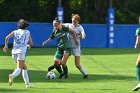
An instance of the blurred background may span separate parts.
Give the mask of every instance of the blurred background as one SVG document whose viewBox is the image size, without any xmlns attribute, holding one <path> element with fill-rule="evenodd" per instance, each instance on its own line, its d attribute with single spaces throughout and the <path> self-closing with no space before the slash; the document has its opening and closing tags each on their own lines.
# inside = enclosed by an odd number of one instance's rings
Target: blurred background
<svg viewBox="0 0 140 93">
<path fill-rule="evenodd" d="M 139 27 L 138 20 L 138 16 L 140 16 L 140 9 L 139 4 L 140 6 L 140 0 L 0 0 L 0 37 L 1 43 L 0 41 L 0 46 L 4 46 L 4 40 L 5 36 L 9 34 L 12 31 L 16 29 L 16 22 L 21 18 L 22 18 L 26 20 L 31 24 L 28 28 L 30 31 L 32 35 L 34 43 L 34 47 L 40 47 L 41 43 L 50 36 L 51 33 L 53 28 L 52 25 L 52 20 L 56 17 L 57 17 L 64 23 L 70 23 L 71 21 L 71 14 L 76 13 L 80 15 L 81 19 L 81 24 L 84 28 L 87 36 L 87 38 L 81 42 L 82 47 L 87 48 L 133 48 L 135 41 L 135 30 Z M 56 47 L 57 45 L 56 40 L 53 41 L 45 47 Z M 12 39 L 10 42 L 11 46 L 12 44 Z"/>
<path fill-rule="evenodd" d="M 89 23 L 104 24 L 106 23 L 107 9 L 108 9 L 110 5 L 109 1 L 111 0 L 0 0 L 0 21 L 3 22 L 17 22 L 18 19 L 22 18 L 26 19 L 31 22 L 52 22 L 52 21 L 57 15 L 57 7 L 59 7 L 60 3 L 58 2 L 61 2 L 61 7 L 65 8 L 64 9 L 64 22 L 71 22 L 70 17 L 72 13 L 77 13 L 81 16 L 82 22 L 83 23 Z M 139 4 L 140 6 L 140 0 L 112 0 L 112 6 L 115 10 L 115 23 L 118 24 L 136 24 L 138 23 L 137 18 L 140 14 L 140 9 Z"/>
</svg>

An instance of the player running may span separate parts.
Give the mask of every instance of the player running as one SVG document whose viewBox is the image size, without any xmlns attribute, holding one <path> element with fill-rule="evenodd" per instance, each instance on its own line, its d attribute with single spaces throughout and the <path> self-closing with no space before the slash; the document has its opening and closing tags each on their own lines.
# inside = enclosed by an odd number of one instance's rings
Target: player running
<svg viewBox="0 0 140 93">
<path fill-rule="evenodd" d="M 64 75 L 64 79 L 67 79 L 68 77 L 68 69 L 66 64 L 67 60 L 69 57 L 71 53 L 70 45 L 68 37 L 68 32 L 72 33 L 73 39 L 74 37 L 74 41 L 77 47 L 79 43 L 78 42 L 76 37 L 76 33 L 71 29 L 69 29 L 69 28 L 62 25 L 58 19 L 55 19 L 53 22 L 53 26 L 54 28 L 51 36 L 47 40 L 42 43 L 42 47 L 43 46 L 49 42 L 53 39 L 56 38 L 58 42 L 58 49 L 55 54 L 54 61 L 54 65 L 49 67 L 48 70 L 49 71 L 53 69 L 53 68 L 57 68 L 56 69 L 60 74 L 59 78 L 61 79 Z M 62 65 L 63 71 L 64 72 L 62 72 L 60 64 Z M 60 62 L 61 60 L 61 64 Z"/>
<path fill-rule="evenodd" d="M 30 26 L 29 25 L 24 19 L 20 19 L 17 24 L 18 28 L 19 29 L 12 31 L 7 37 L 6 35 L 5 41 L 5 45 L 3 49 L 4 52 L 7 52 L 8 48 L 8 42 L 11 37 L 14 37 L 14 39 L 12 51 L 12 57 L 15 62 L 16 62 L 17 66 L 17 67 L 12 74 L 9 74 L 9 79 L 8 83 L 10 87 L 11 86 L 15 77 L 18 77 L 16 76 L 20 75 L 21 69 L 22 71 L 22 75 L 25 82 L 25 83 L 26 88 L 30 88 L 32 87 L 30 83 L 29 84 L 29 79 L 27 69 L 25 62 L 25 58 L 27 49 L 27 47 L 30 48 L 31 48 L 31 47 L 33 44 L 31 36 L 29 31 L 25 29 L 27 28 L 26 27 Z M 28 44 L 29 41 L 29 46 Z"/>
<path fill-rule="evenodd" d="M 85 39 L 85 32 L 82 26 L 79 24 L 81 20 L 79 15 L 77 14 L 72 14 L 71 18 L 72 22 L 72 24 L 69 24 L 69 28 L 74 30 L 76 33 L 77 38 L 78 38 L 79 45 L 78 48 L 74 42 L 74 39 L 71 33 L 70 33 L 69 37 L 70 37 L 69 41 L 70 40 L 71 49 L 73 56 L 74 54 L 75 60 L 75 64 L 76 66 L 84 76 L 83 75 L 83 79 L 87 79 L 88 77 L 87 73 L 86 72 L 82 66 L 81 67 L 80 61 L 80 57 L 81 51 L 80 46 L 81 48 L 80 43 L 80 39 Z"/>
</svg>

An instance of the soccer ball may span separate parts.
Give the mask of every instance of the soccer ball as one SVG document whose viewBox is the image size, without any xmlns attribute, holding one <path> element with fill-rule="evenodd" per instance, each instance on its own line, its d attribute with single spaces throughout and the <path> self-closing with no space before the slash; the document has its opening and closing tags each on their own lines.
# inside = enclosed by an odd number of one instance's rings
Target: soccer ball
<svg viewBox="0 0 140 93">
<path fill-rule="evenodd" d="M 46 76 L 47 79 L 55 79 L 56 76 L 54 72 L 48 72 Z"/>
</svg>

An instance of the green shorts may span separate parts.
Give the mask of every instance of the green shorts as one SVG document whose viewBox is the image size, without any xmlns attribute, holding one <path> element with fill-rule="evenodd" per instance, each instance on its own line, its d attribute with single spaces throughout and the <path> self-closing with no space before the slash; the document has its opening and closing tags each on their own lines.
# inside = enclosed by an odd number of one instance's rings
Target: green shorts
<svg viewBox="0 0 140 93">
<path fill-rule="evenodd" d="M 55 54 L 54 59 L 57 60 L 61 60 L 63 56 L 64 53 L 68 53 L 71 54 L 71 49 L 70 48 L 62 49 L 58 48 Z"/>
</svg>

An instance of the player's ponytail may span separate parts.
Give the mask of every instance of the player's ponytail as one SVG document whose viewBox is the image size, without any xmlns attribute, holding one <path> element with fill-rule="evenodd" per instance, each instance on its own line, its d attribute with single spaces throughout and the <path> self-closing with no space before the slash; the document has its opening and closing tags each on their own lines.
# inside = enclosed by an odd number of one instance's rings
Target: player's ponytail
<svg viewBox="0 0 140 93">
<path fill-rule="evenodd" d="M 60 20 L 59 22 L 58 18 L 56 18 L 53 20 L 53 24 L 60 24 Z"/>
<path fill-rule="evenodd" d="M 18 29 L 24 29 L 29 26 L 28 22 L 23 19 L 20 19 L 17 24 Z"/>
</svg>

